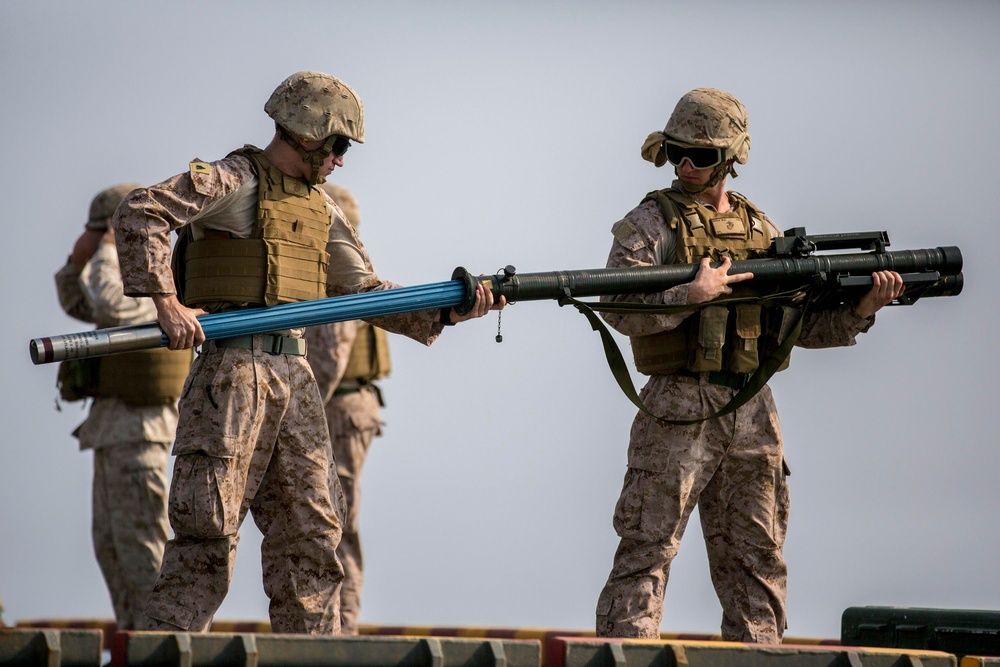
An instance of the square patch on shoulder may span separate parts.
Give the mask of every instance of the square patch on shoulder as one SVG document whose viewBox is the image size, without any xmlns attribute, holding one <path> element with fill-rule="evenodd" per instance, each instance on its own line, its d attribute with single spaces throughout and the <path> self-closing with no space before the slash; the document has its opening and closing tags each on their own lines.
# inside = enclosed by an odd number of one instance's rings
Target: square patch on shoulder
<svg viewBox="0 0 1000 667">
<path fill-rule="evenodd" d="M 192 176 L 198 174 L 208 174 L 212 171 L 210 165 L 204 162 L 195 160 L 189 163 L 190 172 Z"/>
<path fill-rule="evenodd" d="M 614 236 L 619 242 L 624 244 L 629 238 L 635 234 L 635 227 L 627 220 L 623 220 L 613 227 L 612 231 Z"/>
</svg>

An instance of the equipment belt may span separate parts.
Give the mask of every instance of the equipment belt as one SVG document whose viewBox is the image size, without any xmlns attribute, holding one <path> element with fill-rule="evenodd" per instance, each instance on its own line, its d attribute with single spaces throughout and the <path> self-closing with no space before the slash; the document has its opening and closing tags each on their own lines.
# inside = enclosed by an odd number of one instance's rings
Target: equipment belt
<svg viewBox="0 0 1000 667">
<path fill-rule="evenodd" d="M 260 347 L 262 351 L 271 354 L 281 354 L 301 356 L 306 355 L 307 345 L 305 339 L 284 335 L 262 334 Z M 236 348 L 254 350 L 253 334 L 215 340 L 214 343 L 217 348 Z"/>
<path fill-rule="evenodd" d="M 357 379 L 344 379 L 341 383 L 333 392 L 332 396 L 340 396 L 354 394 L 367 389 L 374 393 L 380 407 L 385 407 L 384 399 L 381 388 L 373 382 Z"/>
<path fill-rule="evenodd" d="M 701 373 L 692 371 L 685 369 L 678 369 L 674 374 L 698 380 L 704 375 L 707 382 L 713 384 L 724 386 L 739 390 L 745 386 L 750 378 L 750 374 L 743 374 L 726 371 L 710 371 L 706 373 Z"/>
</svg>

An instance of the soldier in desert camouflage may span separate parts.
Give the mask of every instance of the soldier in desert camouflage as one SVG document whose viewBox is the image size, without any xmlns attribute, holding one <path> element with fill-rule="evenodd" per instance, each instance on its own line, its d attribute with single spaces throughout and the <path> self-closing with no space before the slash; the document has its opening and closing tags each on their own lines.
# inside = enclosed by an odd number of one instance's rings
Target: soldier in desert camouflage
<svg viewBox="0 0 1000 667">
<path fill-rule="evenodd" d="M 204 631 L 228 592 L 240 528 L 248 511 L 262 533 L 262 568 L 272 630 L 284 633 L 332 634 L 340 630 L 337 590 L 344 576 L 336 553 L 346 512 L 337 476 L 331 476 L 332 455 L 322 399 L 306 359 L 301 328 L 212 341 L 202 346 L 181 399 L 169 515 L 175 536 L 167 545 L 159 578 L 147 606 L 147 629 Z M 158 321 L 175 349 L 188 348 L 205 342 L 198 314 L 395 288 L 399 286 L 377 277 L 366 251 L 340 208 L 318 187 L 343 161 L 351 142 L 364 142 L 363 108 L 355 90 L 328 74 L 305 70 L 291 75 L 276 88 L 263 109 L 275 121 L 276 133 L 263 151 L 249 145 L 216 162 L 192 161 L 189 170 L 159 184 L 133 192 L 117 210 L 117 238 L 126 293 L 153 297 Z M 376 325 L 430 345 L 448 324 L 484 315 L 494 305 L 491 293 L 479 286 L 472 311 L 462 316 L 451 308 L 375 318 Z M 180 232 L 171 268 L 170 231 Z"/>
<path fill-rule="evenodd" d="M 382 392 L 376 381 L 388 375 L 391 365 L 385 332 L 365 322 L 356 320 L 306 328 L 305 335 L 309 350 L 308 359 L 323 398 L 336 465 L 336 471 L 346 500 L 346 519 L 337 553 L 345 574 L 340 594 L 341 634 L 358 635 L 358 618 L 363 580 L 363 558 L 359 531 L 360 475 L 369 449 L 374 438 L 382 432 Z M 356 230 L 360 221 L 360 212 L 356 198 L 346 188 L 330 183 L 325 183 L 320 186 L 342 209 L 349 222 Z"/>
<path fill-rule="evenodd" d="M 670 423 L 640 411 L 632 425 L 625 482 L 613 518 L 620 540 L 612 568 L 596 607 L 596 629 L 599 636 L 658 639 L 669 569 L 692 511 L 698 505 L 714 585 L 723 610 L 721 637 L 734 641 L 779 643 L 786 627 L 786 566 L 782 553 L 789 507 L 781 434 L 772 395 L 767 386 L 734 412 L 706 420 L 728 404 L 764 359 L 768 341 L 784 339 L 795 311 L 787 306 L 748 302 L 712 305 L 668 314 L 605 314 L 606 322 L 631 339 L 637 369 L 650 377 L 640 397 L 653 416 L 694 423 Z M 720 90 L 701 88 L 682 96 L 663 131 L 650 134 L 642 148 L 642 157 L 659 167 L 670 161 L 677 177 L 669 189 L 651 193 L 611 229 L 614 237 L 607 267 L 629 267 L 683 263 L 701 263 L 694 281 L 658 293 L 618 295 L 601 300 L 666 305 L 707 304 L 722 296 L 754 296 L 752 273 L 727 275 L 733 261 L 760 256 L 779 231 L 765 214 L 742 195 L 725 189 L 727 176 L 736 176 L 735 163 L 746 164 L 751 139 L 745 107 L 733 96 Z M 848 346 L 873 325 L 876 311 L 903 293 L 902 278 L 895 272 L 873 273 L 873 288 L 856 303 L 818 312 L 806 310 L 797 344 L 806 347 Z"/>
<path fill-rule="evenodd" d="M 168 445 L 173 441 L 177 422 L 176 402 L 191 364 L 191 352 L 153 350 L 64 363 L 70 367 L 91 369 L 84 375 L 61 373 L 61 392 L 67 401 L 93 397 L 86 420 L 74 431 L 82 450 L 94 450 L 92 494 L 92 538 L 97 559 L 111 596 L 118 629 L 135 630 L 144 618 L 144 606 L 156 580 L 169 528 L 167 518 L 167 479 Z M 89 218 L 65 266 L 56 275 L 57 292 L 63 309 L 71 316 L 102 328 L 142 323 L 155 319 L 156 310 L 150 298 L 131 298 L 124 295 L 113 231 L 109 226 L 111 216 L 125 195 L 137 185 L 120 184 L 103 190 L 92 199 Z"/>
</svg>

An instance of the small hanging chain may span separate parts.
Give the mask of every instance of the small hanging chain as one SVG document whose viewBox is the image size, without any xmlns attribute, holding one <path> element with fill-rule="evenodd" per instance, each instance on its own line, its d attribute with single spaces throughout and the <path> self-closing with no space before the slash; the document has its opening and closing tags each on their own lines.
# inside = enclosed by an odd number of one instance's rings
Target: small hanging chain
<svg viewBox="0 0 1000 667">
<path fill-rule="evenodd" d="M 507 265 L 496 272 L 497 279 L 497 283 L 501 284 L 511 279 L 515 275 L 516 271 L 515 267 L 511 265 Z M 501 332 L 501 328 L 502 310 L 498 311 L 497 334 L 495 338 L 497 343 L 502 343 L 503 339 Z M 507 305 L 513 305 L 513 302 L 508 302 Z"/>
</svg>

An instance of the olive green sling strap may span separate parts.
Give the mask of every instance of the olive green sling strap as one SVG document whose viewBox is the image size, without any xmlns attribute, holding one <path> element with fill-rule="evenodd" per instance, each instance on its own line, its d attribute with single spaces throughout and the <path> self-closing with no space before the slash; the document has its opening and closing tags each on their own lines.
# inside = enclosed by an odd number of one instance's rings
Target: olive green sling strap
<svg viewBox="0 0 1000 667">
<path fill-rule="evenodd" d="M 670 306 L 639 303 L 590 303 L 579 301 L 566 294 L 559 301 L 560 306 L 570 304 L 586 317 L 594 330 L 600 334 L 610 369 L 623 393 L 643 412 L 664 423 L 679 425 L 694 424 L 726 415 L 742 406 L 761 390 L 789 355 L 800 334 L 803 321 L 804 305 L 794 308 L 795 318 L 786 336 L 778 346 L 752 374 L 746 383 L 725 406 L 712 415 L 691 419 L 674 419 L 653 414 L 643 403 L 639 397 L 620 349 L 609 331 L 595 312 L 621 313 L 670 314 L 696 309 L 698 306 L 684 305 Z M 776 300 L 777 297 L 790 297 L 803 291 L 796 291 L 765 297 L 755 297 L 712 301 L 716 304 L 755 301 L 759 302 Z"/>
</svg>

